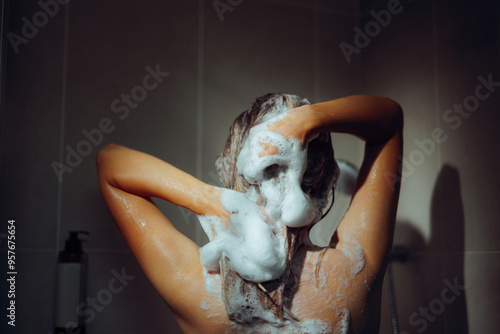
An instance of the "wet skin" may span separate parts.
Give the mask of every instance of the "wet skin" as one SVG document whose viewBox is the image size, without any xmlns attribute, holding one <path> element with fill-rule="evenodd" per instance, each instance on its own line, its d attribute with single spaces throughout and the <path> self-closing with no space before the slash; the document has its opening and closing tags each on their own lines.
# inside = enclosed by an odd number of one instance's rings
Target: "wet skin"
<svg viewBox="0 0 500 334">
<path fill-rule="evenodd" d="M 319 275 L 326 278 L 320 287 L 315 281 L 313 268 L 320 253 L 318 249 L 304 245 L 296 256 L 302 260 L 300 287 L 294 296 L 294 311 L 299 319 L 320 319 L 334 328 L 341 318 L 335 311 L 346 310 L 351 314 L 349 333 L 372 333 L 378 331 L 381 286 L 391 247 L 399 192 L 399 182 L 388 182 L 387 175 L 399 175 L 399 157 L 402 153 L 402 136 L 403 118 L 400 106 L 390 99 L 366 96 L 352 96 L 292 109 L 286 117 L 269 128 L 287 138 L 294 138 L 304 145 L 320 132 L 338 132 L 352 134 L 366 141 L 365 154 L 350 207 L 331 240 L 333 246 L 324 252 Z M 230 215 L 221 203 L 220 190 L 204 183 L 169 164 L 150 155 L 113 144 L 103 147 L 96 158 L 102 195 L 124 237 L 147 276 L 173 312 L 184 333 L 224 333 L 230 324 L 221 300 L 210 296 L 213 303 L 208 311 L 198 306 L 208 298 L 198 246 L 176 229 L 149 198 L 156 197 L 181 206 L 197 214 L 220 217 L 221 224 L 225 227 L 231 226 Z M 342 281 L 340 273 L 348 272 L 359 263 L 350 256 L 354 243 L 360 245 L 364 253 L 365 267 L 358 273 Z M 262 155 L 276 154 L 271 143 L 261 143 Z M 315 307 L 299 307 L 312 301 Z"/>
</svg>

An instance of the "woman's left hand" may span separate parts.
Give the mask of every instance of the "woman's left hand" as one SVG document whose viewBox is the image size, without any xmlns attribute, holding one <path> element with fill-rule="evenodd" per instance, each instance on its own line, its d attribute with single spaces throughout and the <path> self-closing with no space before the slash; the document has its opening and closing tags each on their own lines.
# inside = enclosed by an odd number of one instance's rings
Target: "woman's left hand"
<svg viewBox="0 0 500 334">
<path fill-rule="evenodd" d="M 309 107 L 309 104 L 289 110 L 285 117 L 280 119 L 275 122 L 269 121 L 270 125 L 266 128 L 271 131 L 278 133 L 290 141 L 294 139 L 299 141 L 302 147 L 306 147 L 307 143 L 315 137 L 314 130 L 314 123 L 316 112 Z"/>
</svg>

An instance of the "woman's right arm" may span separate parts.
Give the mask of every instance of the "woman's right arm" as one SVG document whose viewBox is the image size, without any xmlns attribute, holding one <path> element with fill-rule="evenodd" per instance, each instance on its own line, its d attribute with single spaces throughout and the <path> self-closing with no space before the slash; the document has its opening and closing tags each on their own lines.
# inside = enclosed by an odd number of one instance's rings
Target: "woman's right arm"
<svg viewBox="0 0 500 334">
<path fill-rule="evenodd" d="M 110 144 L 103 148 L 97 156 L 97 166 L 100 179 L 101 190 L 110 186 L 142 197 L 156 197 L 183 207 L 198 215 L 204 215 L 224 217 L 228 217 L 228 213 L 223 207 L 220 201 L 220 189 L 206 184 L 177 168 L 153 156 L 115 144 Z"/>
<path fill-rule="evenodd" d="M 175 228 L 152 201 L 150 197 L 157 197 L 186 208 L 198 215 L 218 216 L 224 219 L 230 217 L 220 202 L 220 190 L 204 183 L 186 173 L 163 161 L 150 155 L 121 146 L 112 144 L 105 147 L 98 153 L 97 164 L 100 188 L 104 199 L 114 219 L 137 260 L 152 283 L 176 314 L 189 314 L 185 308 L 194 303 L 199 303 L 198 299 L 205 294 L 198 246 Z M 191 291 L 180 296 L 178 291 Z"/>
</svg>

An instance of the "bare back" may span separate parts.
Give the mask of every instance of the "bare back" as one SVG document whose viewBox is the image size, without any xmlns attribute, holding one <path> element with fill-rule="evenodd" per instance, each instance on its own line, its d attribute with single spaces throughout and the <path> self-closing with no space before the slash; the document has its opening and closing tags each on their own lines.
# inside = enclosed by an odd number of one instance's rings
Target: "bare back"
<svg viewBox="0 0 500 334">
<path fill-rule="evenodd" d="M 303 324 L 311 326 L 311 322 L 315 321 L 314 327 L 325 329 L 324 333 L 371 333 L 373 328 L 378 328 L 379 322 L 379 306 L 382 278 L 378 279 L 375 284 L 368 286 L 368 280 L 369 271 L 366 266 L 363 253 L 359 252 L 359 248 L 354 243 L 352 248 L 347 251 L 343 251 L 333 248 L 325 249 L 303 246 L 297 251 L 293 264 L 293 272 L 296 282 L 296 289 L 284 297 L 292 299 L 290 312 Z M 227 318 L 226 311 L 220 293 L 211 293 L 205 289 L 206 284 L 210 285 L 208 290 L 221 291 L 221 281 L 219 275 L 208 275 L 200 270 L 198 283 L 203 285 L 195 299 L 190 301 L 195 304 L 184 310 L 176 317 L 183 331 L 187 333 L 272 333 L 278 329 L 267 326 L 259 325 L 252 327 L 236 325 Z M 283 333 L 291 332 L 296 333 L 300 325 L 296 323 L 290 322 L 278 330 Z"/>
<path fill-rule="evenodd" d="M 293 109 L 287 118 L 272 129 L 287 137 L 299 138 L 303 142 L 316 131 L 340 132 L 353 134 L 366 141 L 365 154 L 350 207 L 332 238 L 333 247 L 323 250 L 301 246 L 294 256 L 293 265 L 297 288 L 288 292 L 290 313 L 300 321 L 296 325 L 317 321 L 326 328 L 323 332 L 340 333 L 373 333 L 378 331 L 381 287 L 391 248 L 399 193 L 400 156 L 402 152 L 402 111 L 395 101 L 384 98 L 364 96 L 354 96 Z M 200 260 L 200 249 L 194 242 L 178 231 L 153 202 L 150 197 L 160 198 L 187 209 L 200 216 L 217 216 L 226 224 L 230 224 L 229 213 L 222 204 L 219 190 L 152 156 L 116 145 L 108 145 L 99 152 L 97 159 L 101 191 L 108 207 L 126 240 L 148 278 L 172 310 L 184 333 L 277 333 L 275 328 L 259 329 L 239 328 L 228 317 L 220 292 L 220 282 L 216 275 L 208 278 L 211 285 L 207 291 L 207 278 Z M 280 332 L 295 332 L 293 328 L 279 328 Z"/>
</svg>

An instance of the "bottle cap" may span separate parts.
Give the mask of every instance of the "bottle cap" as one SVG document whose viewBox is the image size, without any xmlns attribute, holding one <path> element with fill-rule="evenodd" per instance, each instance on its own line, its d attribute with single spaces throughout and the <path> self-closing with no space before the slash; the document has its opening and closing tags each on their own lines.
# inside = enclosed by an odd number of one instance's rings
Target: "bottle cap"
<svg viewBox="0 0 500 334">
<path fill-rule="evenodd" d="M 84 253 L 82 249 L 82 240 L 78 238 L 78 234 L 84 234 L 89 235 L 89 232 L 85 231 L 69 231 L 69 237 L 65 243 L 65 249 L 59 253 L 59 262 L 81 262 Z"/>
</svg>

